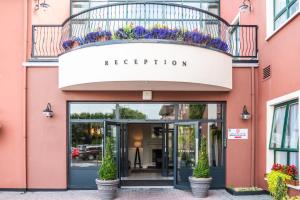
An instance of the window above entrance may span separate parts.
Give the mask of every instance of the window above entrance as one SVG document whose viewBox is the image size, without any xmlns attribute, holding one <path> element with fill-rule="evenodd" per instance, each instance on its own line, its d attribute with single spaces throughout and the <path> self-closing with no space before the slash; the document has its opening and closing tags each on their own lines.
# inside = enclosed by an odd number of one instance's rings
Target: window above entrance
<svg viewBox="0 0 300 200">
<path fill-rule="evenodd" d="M 69 116 L 71 121 L 73 120 L 77 121 L 84 120 L 105 120 L 109 119 L 113 120 L 130 121 L 134 120 L 137 121 L 144 121 L 149 120 L 158 121 L 156 120 L 172 121 L 179 120 L 177 121 L 198 120 L 223 120 L 223 113 L 224 105 L 221 103 L 102 103 L 92 102 L 88 103 L 84 102 L 73 102 L 69 104 L 70 115 Z"/>
<path fill-rule="evenodd" d="M 125 0 L 127 1 L 121 0 L 71 0 L 71 15 L 74 15 L 86 10 L 99 6 L 102 6 L 109 3 L 116 3 L 129 2 L 132 0 Z M 206 10 L 216 15 L 219 15 L 220 11 L 220 0 L 208 0 L 210 1 L 204 0 L 206 1 L 200 0 L 190 0 L 176 1 L 168 0 L 167 2 L 170 3 L 175 3 L 177 4 L 190 6 L 201 9 Z M 157 2 L 166 2 L 166 1 L 161 0 L 157 0 Z"/>
</svg>

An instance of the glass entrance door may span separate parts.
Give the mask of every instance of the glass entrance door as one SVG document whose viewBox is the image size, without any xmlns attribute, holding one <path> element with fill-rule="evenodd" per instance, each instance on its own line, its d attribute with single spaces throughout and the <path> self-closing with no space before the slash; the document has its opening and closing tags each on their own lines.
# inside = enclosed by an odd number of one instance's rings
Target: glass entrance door
<svg viewBox="0 0 300 200">
<path fill-rule="evenodd" d="M 174 134 L 175 139 L 174 144 L 175 142 L 174 161 L 174 187 L 181 189 L 185 189 L 189 188 L 189 182 L 188 178 L 192 175 L 193 168 L 198 158 L 198 146 L 199 130 L 198 128 L 200 123 L 196 122 L 183 122 L 181 123 L 176 123 L 175 126 L 175 136 Z"/>
<path fill-rule="evenodd" d="M 162 142 L 162 176 L 168 177 L 173 175 L 173 146 L 174 128 L 174 124 L 168 123 L 164 124 L 163 123 Z"/>
<path fill-rule="evenodd" d="M 101 164 L 102 160 L 103 145 L 102 145 L 104 129 L 104 125 L 103 122 L 87 122 L 83 121 L 81 122 L 71 123 L 69 128 L 70 133 L 69 146 L 69 163 L 70 161 L 69 176 L 68 187 L 72 189 L 96 189 L 95 179 L 98 177 L 98 169 Z"/>
</svg>

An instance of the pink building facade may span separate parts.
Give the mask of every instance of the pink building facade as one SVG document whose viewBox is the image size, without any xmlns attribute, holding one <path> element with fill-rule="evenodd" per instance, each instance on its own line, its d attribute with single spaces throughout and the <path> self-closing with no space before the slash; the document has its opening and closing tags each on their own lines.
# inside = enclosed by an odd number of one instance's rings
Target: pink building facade
<svg viewBox="0 0 300 200">
<path fill-rule="evenodd" d="M 203 135 L 211 139 L 208 148 L 214 188 L 258 186 L 267 189 L 264 177 L 271 169 L 273 163 L 293 164 L 300 168 L 298 148 L 299 132 L 298 104 L 300 93 L 300 82 L 298 78 L 298 56 L 300 41 L 296 36 L 300 34 L 299 1 L 256 0 L 246 1 L 215 1 L 211 3 L 196 2 L 176 3 L 138 3 L 128 2 L 106 6 L 108 2 L 92 1 L 85 2 L 65 0 L 61 1 L 47 0 L 46 5 L 39 1 L 20 1 L 13 0 L 0 3 L 2 28 L 0 53 L 3 63 L 0 72 L 0 87 L 2 92 L 0 108 L 0 189 L 56 190 L 93 188 L 91 184 L 96 176 L 96 170 L 101 163 L 105 136 L 110 134 L 116 138 L 116 155 L 120 177 L 124 185 L 141 180 L 131 179 L 135 171 L 133 155 L 138 134 L 142 135 L 141 146 L 142 167 L 145 171 L 155 168 L 167 180 L 165 184 L 179 188 L 186 188 L 186 177 L 197 160 L 198 139 Z M 130 24 L 141 27 L 144 35 L 133 38 L 122 38 L 115 36 L 118 30 Z M 101 42 L 101 35 L 94 41 L 86 35 L 106 30 L 112 33 L 113 37 Z M 176 36 L 158 36 L 153 33 L 154 28 L 170 31 L 177 29 Z M 47 117 L 42 113 L 49 102 L 54 117 Z M 83 148 L 97 149 L 97 154 L 83 154 Z M 290 194 L 299 194 L 299 186 L 289 186 Z M 250 115 L 250 119 L 242 119 L 244 105 Z M 243 3 L 248 6 L 243 13 L 239 8 Z M 156 184 L 152 180 L 144 184 Z M 188 134 L 194 139 L 191 144 Z"/>
</svg>

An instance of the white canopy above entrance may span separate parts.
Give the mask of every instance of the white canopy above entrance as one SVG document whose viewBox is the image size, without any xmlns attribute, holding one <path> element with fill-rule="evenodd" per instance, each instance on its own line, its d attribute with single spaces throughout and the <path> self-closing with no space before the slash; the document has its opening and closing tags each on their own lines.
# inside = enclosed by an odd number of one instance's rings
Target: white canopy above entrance
<svg viewBox="0 0 300 200">
<path fill-rule="evenodd" d="M 195 46 L 160 42 L 158 43 L 148 42 L 130 42 L 128 43 L 117 43 L 102 45 L 85 46 L 68 52 L 59 56 L 59 88 L 66 91 L 70 90 L 85 91 L 105 91 L 111 90 L 123 91 L 127 90 L 180 91 L 228 91 L 232 89 L 232 57 L 222 52 Z"/>
</svg>

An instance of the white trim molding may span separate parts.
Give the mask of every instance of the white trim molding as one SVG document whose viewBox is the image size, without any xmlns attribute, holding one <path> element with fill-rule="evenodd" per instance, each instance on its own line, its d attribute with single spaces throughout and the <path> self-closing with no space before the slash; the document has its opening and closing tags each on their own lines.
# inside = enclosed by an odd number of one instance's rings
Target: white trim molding
<svg viewBox="0 0 300 200">
<path fill-rule="evenodd" d="M 23 61 L 22 66 L 27 67 L 46 67 L 44 68 L 53 67 L 58 67 L 58 65 L 59 65 L 57 61 L 53 62 L 24 62 Z"/>
<path fill-rule="evenodd" d="M 266 115 L 267 121 L 266 126 L 267 124 L 266 131 L 266 137 L 267 135 L 266 142 L 266 169 L 266 173 L 269 173 L 271 170 L 272 166 L 274 162 L 274 155 L 273 150 L 270 150 L 269 147 L 269 143 L 271 135 L 272 123 L 274 111 L 274 106 L 279 104 L 282 103 L 293 100 L 298 99 L 299 102 L 300 96 L 300 90 L 293 92 L 268 101 L 267 100 L 266 107 Z M 300 113 L 300 105 L 298 108 L 298 113 Z M 299 126 L 300 128 L 300 117 L 298 121 Z M 297 170 L 299 171 L 300 168 L 299 165 Z M 293 187 L 295 189 L 300 189 L 300 187 L 295 188 Z M 300 159 L 300 153 L 299 155 L 299 161 Z M 300 141 L 300 136 L 299 139 Z"/>
</svg>

